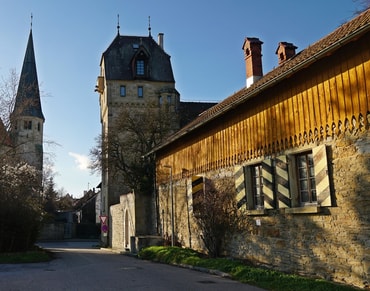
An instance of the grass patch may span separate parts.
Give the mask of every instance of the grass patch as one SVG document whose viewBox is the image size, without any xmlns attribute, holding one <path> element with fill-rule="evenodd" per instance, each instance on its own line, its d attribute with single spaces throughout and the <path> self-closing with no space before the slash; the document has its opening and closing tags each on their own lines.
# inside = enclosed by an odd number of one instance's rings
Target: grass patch
<svg viewBox="0 0 370 291">
<path fill-rule="evenodd" d="M 10 264 L 29 263 L 33 263 L 46 262 L 51 260 L 53 255 L 49 252 L 40 248 L 36 248 L 30 251 L 20 252 L 0 253 L 0 264 Z"/>
<path fill-rule="evenodd" d="M 190 249 L 186 249 L 177 247 L 169 247 L 154 246 L 142 249 L 139 253 L 139 258 L 169 264 L 184 264 L 216 270 L 228 273 L 235 280 L 269 290 L 278 291 L 294 291 L 298 290 L 303 291 L 352 291 L 360 289 L 345 285 L 341 285 L 321 279 L 313 279 L 291 274 L 287 274 L 267 269 L 254 267 L 238 260 L 223 258 L 216 258 L 214 259 L 208 258 L 202 254 Z"/>
</svg>

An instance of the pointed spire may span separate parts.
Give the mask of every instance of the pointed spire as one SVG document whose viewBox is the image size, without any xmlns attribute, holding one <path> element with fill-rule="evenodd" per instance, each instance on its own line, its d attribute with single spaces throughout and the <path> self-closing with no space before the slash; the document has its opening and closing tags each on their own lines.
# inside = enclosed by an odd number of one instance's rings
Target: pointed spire
<svg viewBox="0 0 370 291">
<path fill-rule="evenodd" d="M 120 28 L 119 15 L 118 13 L 117 16 L 117 35 L 120 35 L 120 30 L 119 32 Z"/>
<path fill-rule="evenodd" d="M 149 26 L 148 24 L 149 37 L 151 37 L 151 27 L 150 20 L 150 16 L 148 16 L 148 20 Z"/>
<path fill-rule="evenodd" d="M 42 112 L 41 105 L 40 94 L 37 75 L 35 56 L 34 51 L 32 30 L 31 28 L 28 40 L 27 46 L 20 77 L 16 99 L 14 108 L 13 113 L 16 116 L 29 116 L 38 117 L 44 120 L 44 116 Z M 32 28 L 32 21 L 31 25 Z"/>
</svg>

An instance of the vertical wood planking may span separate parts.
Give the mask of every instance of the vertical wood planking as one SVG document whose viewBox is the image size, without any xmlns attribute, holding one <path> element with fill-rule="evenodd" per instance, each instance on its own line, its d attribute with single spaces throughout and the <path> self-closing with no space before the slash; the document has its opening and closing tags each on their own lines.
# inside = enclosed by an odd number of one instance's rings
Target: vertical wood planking
<svg viewBox="0 0 370 291">
<path fill-rule="evenodd" d="M 364 118 L 367 110 L 368 110 L 366 92 L 366 77 L 364 69 L 364 66 L 361 62 L 360 64 L 356 66 L 356 75 L 358 79 L 357 79 L 359 99 L 359 112 L 363 114 L 364 116 Z"/>
<path fill-rule="evenodd" d="M 330 101 L 333 114 L 333 121 L 338 127 L 338 122 L 340 119 L 340 107 L 339 102 L 337 97 L 338 95 L 336 71 L 336 68 L 334 67 L 332 68 L 330 68 L 330 73 L 332 77 L 331 77 L 329 81 L 330 93 Z"/>
<path fill-rule="evenodd" d="M 327 123 L 330 128 L 334 120 L 333 117 L 333 110 L 331 100 L 331 95 L 329 77 L 329 72 L 324 72 L 326 73 L 322 75 L 323 81 L 323 87 L 325 98 L 325 110 L 327 118 Z"/>
<path fill-rule="evenodd" d="M 339 96 L 338 95 L 339 99 L 344 99 L 345 107 L 345 117 L 350 121 L 352 117 L 353 110 L 352 105 L 352 94 L 351 89 L 350 78 L 348 69 L 348 60 L 347 60 L 343 62 L 342 66 L 342 70 L 343 90 L 343 96 Z"/>
<path fill-rule="evenodd" d="M 359 79 L 357 75 L 356 64 L 356 59 L 358 59 L 358 56 L 352 56 L 352 57 L 348 59 L 349 74 L 350 88 L 352 100 L 352 110 L 353 110 L 352 114 L 355 115 L 356 121 L 358 121 L 358 116 L 361 111 L 359 104 L 359 94 L 360 86 L 361 86 L 358 82 Z"/>
<path fill-rule="evenodd" d="M 344 124 L 346 113 L 346 106 L 345 102 L 343 98 L 344 94 L 343 83 L 342 75 L 340 66 L 336 66 L 335 68 L 336 80 L 337 90 L 337 94 L 335 97 L 335 98 L 338 102 L 338 115 L 339 115 L 337 120 L 341 120 L 342 124 Z"/>
<path fill-rule="evenodd" d="M 368 110 L 370 110 L 370 103 L 369 105 L 370 99 L 370 76 L 370 50 L 365 50 L 364 55 L 364 59 L 363 57 L 364 62 L 363 67 L 364 65 L 364 73 L 366 84 L 365 82 L 366 94 L 367 105 L 366 108 Z"/>
<path fill-rule="evenodd" d="M 281 113 L 285 116 L 285 120 L 287 120 L 286 125 L 285 131 L 285 135 L 287 138 L 295 136 L 294 135 L 294 134 L 299 126 L 299 117 L 296 113 L 296 109 L 298 105 L 297 100 L 297 96 L 293 94 L 292 98 L 289 98 L 284 101 L 284 106 L 285 110 Z"/>
</svg>

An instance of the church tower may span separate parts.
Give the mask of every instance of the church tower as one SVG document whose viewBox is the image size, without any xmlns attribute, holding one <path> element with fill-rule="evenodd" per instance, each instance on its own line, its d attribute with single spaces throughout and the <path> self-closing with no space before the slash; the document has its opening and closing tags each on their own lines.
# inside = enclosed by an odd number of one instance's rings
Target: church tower
<svg viewBox="0 0 370 291">
<path fill-rule="evenodd" d="M 15 102 L 14 109 L 11 115 L 11 136 L 17 153 L 22 160 L 26 161 L 29 165 L 33 166 L 42 173 L 43 167 L 43 126 L 45 119 L 42 111 L 41 104 L 39 87 L 37 75 L 32 32 L 32 25 L 31 27 L 19 82 L 18 89 Z"/>
</svg>

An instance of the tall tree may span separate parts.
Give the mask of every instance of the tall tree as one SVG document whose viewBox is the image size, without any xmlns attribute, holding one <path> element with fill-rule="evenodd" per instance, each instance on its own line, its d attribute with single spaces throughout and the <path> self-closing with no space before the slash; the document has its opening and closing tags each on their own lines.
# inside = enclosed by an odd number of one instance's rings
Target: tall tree
<svg viewBox="0 0 370 291">
<path fill-rule="evenodd" d="M 176 115 L 166 106 L 160 107 L 154 104 L 149 104 L 135 112 L 123 107 L 112 129 L 103 136 L 99 136 L 96 140 L 96 146 L 90 150 L 90 156 L 92 160 L 90 170 L 98 172 L 104 168 L 107 169 L 116 175 L 122 177 L 121 181 L 122 185 L 141 193 L 151 192 L 154 181 L 154 170 L 155 162 L 152 156 L 147 154 L 177 128 L 175 125 L 178 124 Z"/>
</svg>

